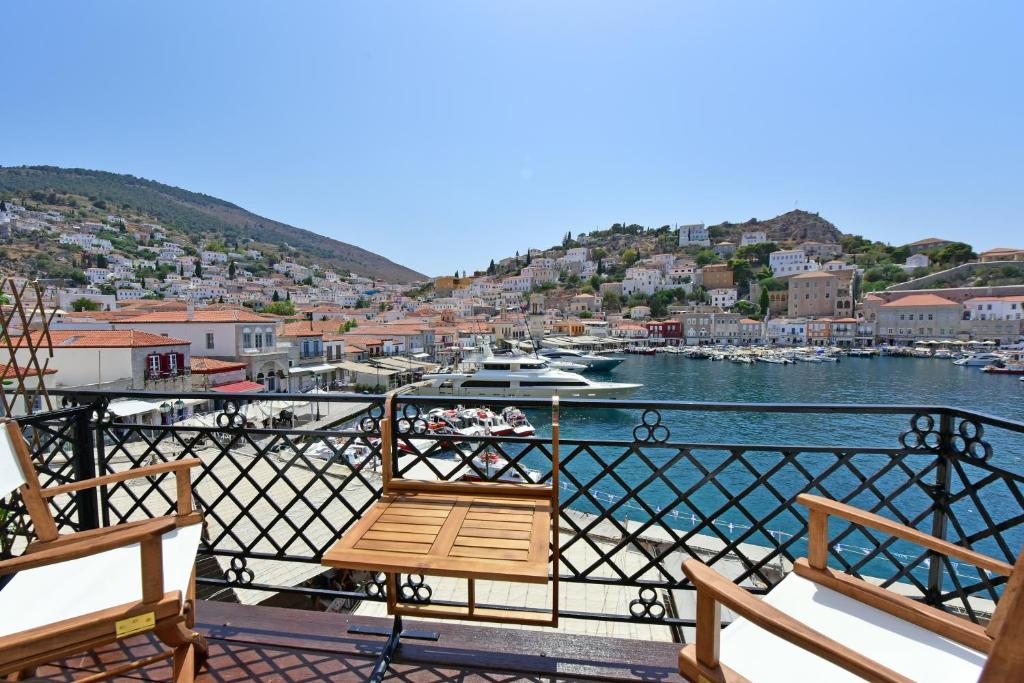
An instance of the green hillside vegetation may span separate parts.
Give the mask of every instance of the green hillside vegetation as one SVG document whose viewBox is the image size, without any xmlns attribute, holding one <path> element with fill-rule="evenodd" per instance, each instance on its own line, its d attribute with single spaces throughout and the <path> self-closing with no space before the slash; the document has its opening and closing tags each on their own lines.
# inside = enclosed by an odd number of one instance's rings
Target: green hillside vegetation
<svg viewBox="0 0 1024 683">
<path fill-rule="evenodd" d="M 225 200 L 129 175 L 82 169 L 69 169 L 47 166 L 29 167 L 0 167 L 0 197 L 20 200 L 45 208 L 57 208 L 76 220 L 103 219 L 109 214 L 133 214 L 182 233 L 195 247 L 208 238 L 233 248 L 250 240 L 255 241 L 255 248 L 330 268 L 343 273 L 354 272 L 364 276 L 402 283 L 426 279 L 423 275 L 367 250 L 254 214 Z"/>
</svg>

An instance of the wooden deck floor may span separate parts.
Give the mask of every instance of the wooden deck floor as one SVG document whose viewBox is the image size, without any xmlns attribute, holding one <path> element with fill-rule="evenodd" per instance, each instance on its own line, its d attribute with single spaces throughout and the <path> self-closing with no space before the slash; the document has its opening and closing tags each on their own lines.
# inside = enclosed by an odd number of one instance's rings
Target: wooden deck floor
<svg viewBox="0 0 1024 683">
<path fill-rule="evenodd" d="M 390 680 L 420 683 L 441 681 L 482 682 L 603 680 L 608 681 L 681 681 L 676 669 L 679 645 L 547 632 L 476 627 L 432 621 L 428 627 L 441 633 L 438 642 L 410 640 L 402 644 Z M 384 638 L 347 634 L 349 624 L 389 626 L 390 622 L 375 618 L 213 602 L 199 602 L 197 628 L 208 637 L 211 650 L 209 662 L 199 680 L 204 682 L 281 681 L 285 682 L 364 681 Z M 139 657 L 159 652 L 159 643 L 144 636 L 39 670 L 39 680 L 64 681 Z M 158 663 L 117 680 L 136 681 L 168 681 L 169 670 L 165 663 Z M 407 620 L 406 626 L 424 627 L 424 623 Z"/>
</svg>

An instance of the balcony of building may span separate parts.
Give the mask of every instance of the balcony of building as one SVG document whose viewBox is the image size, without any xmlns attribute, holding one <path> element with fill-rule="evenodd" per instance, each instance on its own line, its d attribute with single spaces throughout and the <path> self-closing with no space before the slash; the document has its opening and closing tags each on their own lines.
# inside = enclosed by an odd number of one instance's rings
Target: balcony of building
<svg viewBox="0 0 1024 683">
<path fill-rule="evenodd" d="M 1024 541 L 1024 477 L 1020 473 L 1024 423 L 942 406 L 767 405 L 565 400 L 561 407 L 559 510 L 557 525 L 559 627 L 429 620 L 416 624 L 438 632 L 438 640 L 403 642 L 388 680 L 679 680 L 678 650 L 695 637 L 696 591 L 681 570 L 683 560 L 696 557 L 754 595 L 763 595 L 790 573 L 808 549 L 808 511 L 796 501 L 805 492 L 843 501 L 1012 564 Z M 316 401 L 350 407 L 351 423 L 337 431 L 316 425 L 260 429 L 235 418 L 260 395 L 64 392 L 64 408 L 20 419 L 45 483 L 63 483 L 161 461 L 196 456 L 203 465 L 192 477 L 195 500 L 206 521 L 197 567 L 199 598 L 196 628 L 210 640 L 211 654 L 201 680 L 365 680 L 383 640 L 349 632 L 350 625 L 387 625 L 383 579 L 374 573 L 327 569 L 320 563 L 326 551 L 381 497 L 381 453 L 391 452 L 396 472 L 415 479 L 449 480 L 461 476 L 549 481 L 554 447 L 549 400 L 451 399 L 398 395 L 386 421 L 383 396 L 319 394 Z M 929 549 L 848 523 L 829 527 L 828 565 L 964 619 L 986 625 L 1002 596 L 1006 579 L 964 562 L 942 560 Z M 164 514 L 173 508 L 174 478 L 161 476 L 53 498 L 52 508 L 62 527 L 88 529 Z M 537 430 L 532 436 L 444 435 L 430 432 L 428 410 L 457 404 L 521 407 Z M 225 418 L 207 426 L 122 424 L 107 408 L 111 397 L 153 400 L 218 398 Z M 160 644 L 144 635 L 38 671 L 61 680 L 156 653 Z M 399 601 L 449 608 L 465 607 L 469 599 L 464 581 L 406 574 L 399 577 Z M 481 606 L 541 612 L 553 597 L 552 588 L 479 581 L 474 596 Z M 0 526 L 2 556 L 18 555 L 32 536 L 17 500 L 8 500 Z M 167 662 L 155 662 L 141 675 L 167 681 Z M 280 395 L 274 401 L 310 402 L 309 395 Z M 708 421 L 718 425 L 712 439 L 697 426 Z"/>
</svg>

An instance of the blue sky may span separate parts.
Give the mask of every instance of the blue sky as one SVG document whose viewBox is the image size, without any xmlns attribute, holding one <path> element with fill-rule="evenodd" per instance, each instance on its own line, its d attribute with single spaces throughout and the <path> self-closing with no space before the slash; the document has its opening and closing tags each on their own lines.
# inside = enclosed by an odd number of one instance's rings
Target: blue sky
<svg viewBox="0 0 1024 683">
<path fill-rule="evenodd" d="M 366 247 L 430 275 L 484 267 L 490 258 L 557 243 L 566 230 L 585 231 L 623 220 L 647 225 L 769 217 L 796 207 L 819 212 L 843 230 L 898 244 L 931 235 L 968 241 L 980 248 L 1024 244 L 1024 87 L 1024 2 L 837 2 L 689 1 L 347 2 L 33 2 L 5 6 L 3 100 L 0 110 L 0 165 L 53 164 L 131 173 L 221 197 L 261 214 Z"/>
</svg>

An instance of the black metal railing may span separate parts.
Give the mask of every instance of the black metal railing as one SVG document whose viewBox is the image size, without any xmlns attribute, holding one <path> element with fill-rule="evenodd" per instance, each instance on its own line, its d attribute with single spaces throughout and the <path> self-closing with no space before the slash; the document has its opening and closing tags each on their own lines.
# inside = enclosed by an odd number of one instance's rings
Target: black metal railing
<svg viewBox="0 0 1024 683">
<path fill-rule="evenodd" d="M 693 621 L 678 611 L 679 591 L 690 590 L 679 567 L 683 558 L 698 557 L 760 594 L 780 580 L 806 551 L 807 516 L 795 498 L 806 491 L 850 503 L 1011 563 L 1024 544 L 1024 423 L 949 407 L 691 403 L 647 401 L 562 400 L 559 546 L 564 594 L 596 584 L 620 597 L 603 610 L 585 609 L 585 601 L 568 599 L 561 617 L 685 626 Z M 215 393 L 81 392 L 65 394 L 67 408 L 22 419 L 46 483 L 68 481 L 163 460 L 194 456 L 205 463 L 194 479 L 195 498 L 207 518 L 202 554 L 217 560 L 216 570 L 202 572 L 198 582 L 211 591 L 252 590 L 301 594 L 346 605 L 383 598 L 382 582 L 374 575 L 320 577 L 320 556 L 380 497 L 380 454 L 391 450 L 399 476 L 440 479 L 464 476 L 549 481 L 551 474 L 550 400 L 542 399 L 484 399 L 396 395 L 393 404 L 391 449 L 380 447 L 385 396 L 341 394 L 224 395 Z M 830 529 L 831 565 L 857 575 L 872 577 L 930 603 L 984 622 L 999 598 L 1005 579 L 854 525 L 837 523 Z M 173 510 L 174 482 L 163 476 L 140 482 L 125 482 L 53 501 L 60 524 L 79 529 L 117 523 Z M 109 411 L 109 400 L 124 397 L 161 401 L 180 398 L 208 400 L 215 409 L 173 425 L 127 424 Z M 436 425 L 460 422 L 460 411 L 484 405 L 496 410 L 513 405 L 525 411 L 537 432 L 529 436 L 439 432 Z M 1 552 L 15 554 L 32 533 L 16 500 L 8 500 L 0 527 Z M 416 576 L 404 580 L 403 599 L 433 599 Z M 303 427 L 328 415 L 336 415 L 344 427 L 328 430 Z"/>
</svg>

